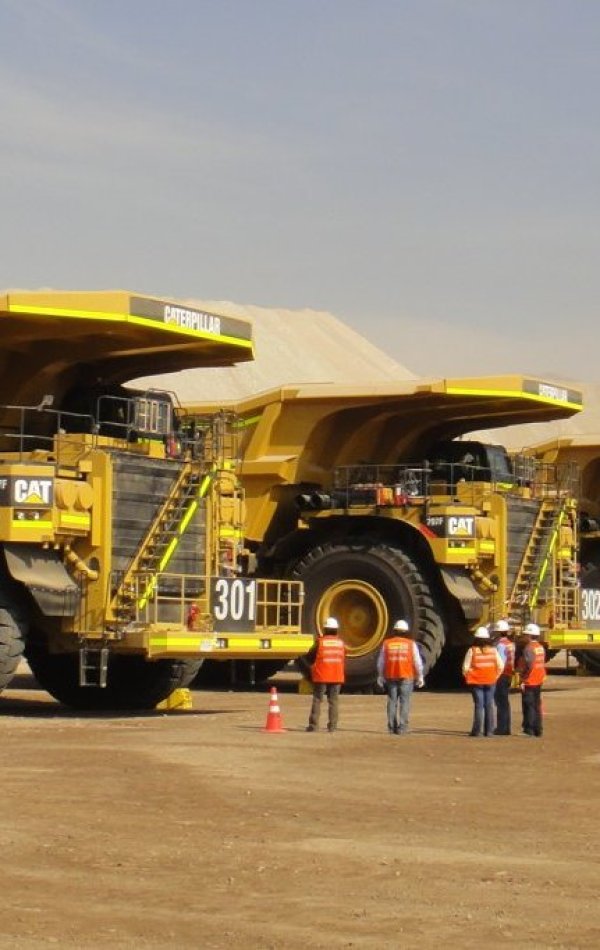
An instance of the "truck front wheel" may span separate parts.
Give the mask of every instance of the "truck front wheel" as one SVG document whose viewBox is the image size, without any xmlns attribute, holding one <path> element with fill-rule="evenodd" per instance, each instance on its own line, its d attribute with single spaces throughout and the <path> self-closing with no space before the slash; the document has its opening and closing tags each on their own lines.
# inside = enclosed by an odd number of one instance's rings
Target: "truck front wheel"
<svg viewBox="0 0 600 950">
<path fill-rule="evenodd" d="M 384 636 L 396 619 L 406 619 L 415 631 L 427 671 L 434 665 L 441 652 L 444 642 L 444 631 L 442 619 L 435 609 L 433 595 L 420 570 L 404 552 L 387 546 L 351 543 L 345 545 L 324 544 L 314 549 L 294 566 L 292 577 L 304 582 L 306 596 L 304 617 L 306 629 L 310 632 L 321 629 L 327 616 L 334 616 L 340 623 L 341 635 L 347 646 L 346 682 L 353 687 L 369 686 L 375 682 L 377 657 Z"/>
<path fill-rule="evenodd" d="M 22 620 L 14 613 L 9 604 L 0 603 L 0 691 L 6 688 L 14 675 L 24 650 L 24 642 L 25 626 Z"/>
<path fill-rule="evenodd" d="M 26 650 L 26 656 L 32 671 L 41 686 L 60 702 L 75 709 L 103 711 L 116 710 L 150 710 L 171 694 L 174 689 L 188 686 L 199 670 L 201 661 L 168 660 L 147 661 L 143 657 L 109 654 L 106 688 L 79 685 L 79 658 L 77 653 L 51 654 L 44 640 L 37 640 L 29 643 Z"/>
</svg>

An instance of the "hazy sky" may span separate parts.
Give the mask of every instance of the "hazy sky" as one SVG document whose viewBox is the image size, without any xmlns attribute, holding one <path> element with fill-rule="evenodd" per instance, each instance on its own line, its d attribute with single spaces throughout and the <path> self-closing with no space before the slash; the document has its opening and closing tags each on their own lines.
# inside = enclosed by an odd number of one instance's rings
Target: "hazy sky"
<svg viewBox="0 0 600 950">
<path fill-rule="evenodd" d="M 520 370 L 598 381 L 598 303 L 600 296 L 600 1 L 573 0 L 0 0 L 1 287 L 123 288 L 157 295 L 229 300 L 244 304 L 329 310 L 417 373 L 450 375 Z"/>
</svg>

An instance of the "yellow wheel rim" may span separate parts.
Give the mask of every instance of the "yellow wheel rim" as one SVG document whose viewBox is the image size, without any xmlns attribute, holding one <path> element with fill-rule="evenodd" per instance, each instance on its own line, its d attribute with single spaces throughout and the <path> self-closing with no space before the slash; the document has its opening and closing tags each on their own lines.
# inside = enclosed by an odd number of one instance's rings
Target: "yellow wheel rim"
<svg viewBox="0 0 600 950">
<path fill-rule="evenodd" d="M 349 656 L 362 656 L 374 650 L 381 642 L 389 624 L 389 616 L 386 603 L 379 591 L 370 584 L 357 580 L 345 580 L 331 586 L 324 594 L 319 602 L 317 610 L 317 623 L 321 631 L 327 617 L 332 616 L 338 620 L 340 627 L 340 635 L 346 644 Z"/>
</svg>

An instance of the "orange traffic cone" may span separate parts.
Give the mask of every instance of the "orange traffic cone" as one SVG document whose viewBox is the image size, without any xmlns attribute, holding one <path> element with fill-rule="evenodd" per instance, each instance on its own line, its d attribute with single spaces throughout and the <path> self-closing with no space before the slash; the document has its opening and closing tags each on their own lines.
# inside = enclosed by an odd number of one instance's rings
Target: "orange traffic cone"
<svg viewBox="0 0 600 950">
<path fill-rule="evenodd" d="M 264 732 L 278 733 L 285 732 L 282 721 L 277 692 L 276 688 L 272 687 L 270 691 L 270 699 L 266 724 L 263 730 Z"/>
</svg>

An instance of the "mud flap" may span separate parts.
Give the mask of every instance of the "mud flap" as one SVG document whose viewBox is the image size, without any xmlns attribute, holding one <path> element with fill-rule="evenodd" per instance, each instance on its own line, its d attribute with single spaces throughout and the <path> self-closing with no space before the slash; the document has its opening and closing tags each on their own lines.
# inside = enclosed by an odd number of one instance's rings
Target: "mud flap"
<svg viewBox="0 0 600 950">
<path fill-rule="evenodd" d="M 445 567 L 441 568 L 441 573 L 448 592 L 459 601 L 466 620 L 470 622 L 477 622 L 481 617 L 483 612 L 484 598 L 478 592 L 470 578 L 466 576 L 460 568 Z"/>
<path fill-rule="evenodd" d="M 3 547 L 8 571 L 11 577 L 28 589 L 40 610 L 45 616 L 64 617 L 74 617 L 80 604 L 80 589 L 68 573 L 57 552 L 43 550 L 38 545 L 9 543 L 4 543 Z"/>
</svg>

